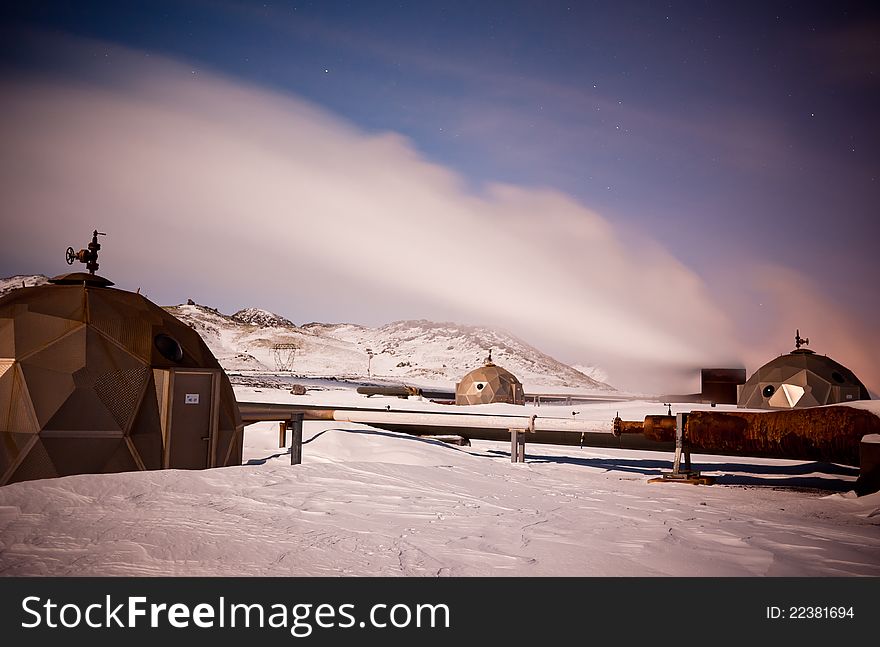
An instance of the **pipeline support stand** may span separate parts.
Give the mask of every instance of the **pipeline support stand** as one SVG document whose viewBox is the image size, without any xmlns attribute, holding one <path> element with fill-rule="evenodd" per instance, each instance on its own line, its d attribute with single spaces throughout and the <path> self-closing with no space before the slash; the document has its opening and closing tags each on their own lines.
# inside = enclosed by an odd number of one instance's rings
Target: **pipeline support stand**
<svg viewBox="0 0 880 647">
<path fill-rule="evenodd" d="M 658 478 L 649 479 L 648 483 L 665 482 L 676 482 L 694 484 L 710 485 L 714 483 L 714 477 L 703 477 L 699 471 L 692 470 L 691 457 L 686 438 L 686 429 L 688 414 L 681 412 L 676 414 L 675 452 L 672 472 L 663 474 Z M 682 469 L 682 458 L 684 458 L 684 469 Z"/>
<path fill-rule="evenodd" d="M 511 438 L 511 463 L 525 463 L 525 430 L 510 428 Z"/>
<path fill-rule="evenodd" d="M 304 413 L 295 413 L 291 415 L 291 420 L 287 423 L 291 431 L 290 462 L 291 465 L 298 465 L 302 463 L 302 434 Z"/>
</svg>

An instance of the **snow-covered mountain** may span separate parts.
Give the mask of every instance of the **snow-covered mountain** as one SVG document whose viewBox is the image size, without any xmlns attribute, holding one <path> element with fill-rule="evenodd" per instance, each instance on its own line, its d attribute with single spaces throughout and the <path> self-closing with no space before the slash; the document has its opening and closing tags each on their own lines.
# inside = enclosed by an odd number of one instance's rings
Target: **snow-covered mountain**
<svg viewBox="0 0 880 647">
<path fill-rule="evenodd" d="M 276 370 L 284 363 L 296 374 L 307 376 L 371 377 L 422 384 L 453 384 L 470 370 L 482 364 L 490 348 L 495 362 L 517 375 L 527 387 L 557 387 L 610 391 L 612 387 L 552 358 L 509 334 L 484 328 L 426 321 L 398 321 L 376 328 L 350 324 L 309 323 L 298 327 L 282 317 L 266 311 L 251 309 L 228 316 L 205 306 L 185 304 L 166 309 L 197 330 L 227 370 Z"/>
<path fill-rule="evenodd" d="M 49 279 L 44 275 L 16 275 L 4 278 L 0 278 L 0 297 L 13 290 L 23 287 L 31 287 L 46 284 Z"/>
<path fill-rule="evenodd" d="M 493 360 L 519 377 L 528 389 L 554 387 L 582 390 L 614 391 L 600 378 L 605 375 L 595 367 L 572 367 L 556 360 L 513 336 L 503 332 L 480 327 L 425 321 L 398 321 L 376 328 L 350 324 L 310 323 L 300 326 L 281 316 L 263 309 L 248 308 L 226 315 L 213 308 L 190 301 L 186 304 L 166 307 L 168 311 L 197 330 L 225 368 L 231 371 L 269 371 L 288 369 L 301 376 L 351 378 L 371 377 L 424 385 L 452 385 L 469 371 L 482 364 L 491 348 Z M 0 295 L 20 287 L 44 284 L 49 279 L 42 275 L 18 275 L 0 280 Z"/>
<path fill-rule="evenodd" d="M 281 316 L 266 310 L 258 308 L 245 308 L 231 315 L 232 319 L 241 323 L 249 324 L 253 324 L 264 327 L 295 327 L 295 324 L 289 320 Z"/>
</svg>

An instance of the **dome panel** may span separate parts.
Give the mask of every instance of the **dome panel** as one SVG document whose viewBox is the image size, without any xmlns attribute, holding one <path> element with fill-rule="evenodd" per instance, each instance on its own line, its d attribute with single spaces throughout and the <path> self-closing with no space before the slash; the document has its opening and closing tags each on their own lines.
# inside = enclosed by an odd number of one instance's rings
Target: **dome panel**
<svg viewBox="0 0 880 647">
<path fill-rule="evenodd" d="M 59 477 L 59 475 L 43 445 L 40 439 L 36 439 L 19 465 L 8 481 L 15 482 L 39 479 Z"/>
<path fill-rule="evenodd" d="M 14 320 L 10 318 L 0 318 L 0 358 L 15 358 Z"/>
<path fill-rule="evenodd" d="M 42 427 L 51 419 L 76 388 L 72 375 L 68 372 L 64 372 L 47 369 L 41 366 L 22 363 L 21 368 L 26 382 L 38 423 Z"/>
<path fill-rule="evenodd" d="M 151 356 L 152 327 L 149 322 L 140 319 L 128 318 L 111 319 L 103 318 L 99 319 L 92 319 L 90 323 L 108 337 L 117 342 L 129 352 L 148 364 Z"/>
<path fill-rule="evenodd" d="M 48 431 L 66 432 L 75 437 L 84 433 L 121 433 L 124 429 L 116 420 L 100 399 L 94 389 L 90 387 L 81 387 L 75 389 L 52 417 L 42 428 Z"/>
<path fill-rule="evenodd" d="M 0 477 L 7 472 L 10 467 L 15 463 L 22 451 L 26 449 L 27 445 L 36 438 L 35 434 L 23 433 L 0 432 Z"/>
<path fill-rule="evenodd" d="M 106 373 L 136 370 L 148 366 L 135 356 L 115 343 L 103 334 L 92 328 L 88 328 L 86 348 L 87 356 L 87 365 L 90 373 L 96 376 Z"/>
<path fill-rule="evenodd" d="M 36 434 L 39 430 L 39 426 L 31 408 L 30 397 L 19 366 L 13 365 L 0 376 L 0 431 L 20 433 Z"/>
<path fill-rule="evenodd" d="M 161 433 L 161 424 L 158 405 L 154 391 L 149 384 L 145 393 L 140 403 L 130 430 L 130 437 L 145 469 L 160 469 L 163 464 L 163 433 Z"/>
<path fill-rule="evenodd" d="M 810 393 L 820 406 L 829 402 L 829 398 L 831 394 L 831 384 L 826 380 L 811 371 L 806 371 L 806 381 L 810 389 Z"/>
<path fill-rule="evenodd" d="M 14 323 L 14 338 L 15 348 L 14 357 L 20 359 L 33 352 L 43 349 L 56 340 L 83 324 L 79 321 L 27 311 L 16 317 Z"/>
<path fill-rule="evenodd" d="M 106 472 L 105 467 L 113 460 L 119 462 L 118 454 L 121 449 L 127 456 L 126 469 L 111 471 L 127 471 L 138 469 L 123 438 L 74 438 L 52 437 L 42 439 L 43 445 L 59 476 L 64 476 L 76 474 L 90 474 Z"/>
<path fill-rule="evenodd" d="M 86 366 L 86 325 L 78 322 L 75 327 L 62 337 L 52 342 L 44 348 L 29 355 L 21 360 L 22 366 L 31 366 L 70 374 Z"/>
<path fill-rule="evenodd" d="M 85 322 L 85 301 L 82 286 L 38 286 L 37 287 L 23 288 L 7 294 L 3 299 L 8 299 L 10 303 L 26 304 L 26 310 L 32 313 L 80 322 Z M 0 304 L 4 303 L 0 299 Z"/>
</svg>

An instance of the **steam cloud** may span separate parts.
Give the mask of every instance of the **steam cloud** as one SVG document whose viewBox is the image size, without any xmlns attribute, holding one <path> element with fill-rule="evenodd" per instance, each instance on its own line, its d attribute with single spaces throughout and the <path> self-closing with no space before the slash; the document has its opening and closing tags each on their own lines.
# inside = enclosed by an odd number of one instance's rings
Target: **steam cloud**
<svg viewBox="0 0 880 647">
<path fill-rule="evenodd" d="M 377 324 L 400 318 L 425 318 L 501 326 L 567 362 L 602 365 L 615 385 L 668 392 L 693 386 L 695 366 L 740 365 L 742 354 L 729 316 L 713 301 L 700 277 L 650 240 L 622 240 L 611 222 L 558 191 L 497 184 L 473 190 L 462 177 L 426 159 L 404 138 L 393 133 L 369 134 L 303 101 L 128 50 L 81 42 L 73 50 L 92 51 L 97 45 L 113 54 L 113 74 L 6 78 L 1 85 L 5 103 L 0 131 L 4 142 L 0 186 L 5 199 L 3 230 L 5 272 L 65 272 L 61 257 L 66 245 L 83 246 L 94 226 L 110 233 L 101 258 L 101 272 L 126 289 L 138 288 L 159 303 L 179 303 L 189 296 L 229 311 L 248 305 L 267 307 L 298 321 L 341 320 Z"/>
</svg>

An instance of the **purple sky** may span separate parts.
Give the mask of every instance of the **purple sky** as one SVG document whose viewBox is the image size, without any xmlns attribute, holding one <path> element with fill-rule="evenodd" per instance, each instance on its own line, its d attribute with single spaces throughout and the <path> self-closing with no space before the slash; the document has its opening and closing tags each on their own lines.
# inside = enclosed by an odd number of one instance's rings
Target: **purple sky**
<svg viewBox="0 0 880 647">
<path fill-rule="evenodd" d="M 879 219 L 880 12 L 844 2 L 815 7 L 774 3 L 492 3 L 239 3 L 235 2 L 35 3 L 1 10 L 0 79 L 4 86 L 2 182 L 4 247 L 0 273 L 61 273 L 60 254 L 67 245 L 82 246 L 93 225 L 109 231 L 105 271 L 124 288 L 141 287 L 161 304 L 193 297 L 228 312 L 247 305 L 265 306 L 300 322 L 337 319 L 376 325 L 397 318 L 449 319 L 502 326 L 567 362 L 601 364 L 618 384 L 632 388 L 694 388 L 694 366 L 743 364 L 750 370 L 791 347 L 795 326 L 814 341 L 812 347 L 850 366 L 876 394 L 880 387 L 873 333 L 876 329 Z"/>
</svg>

